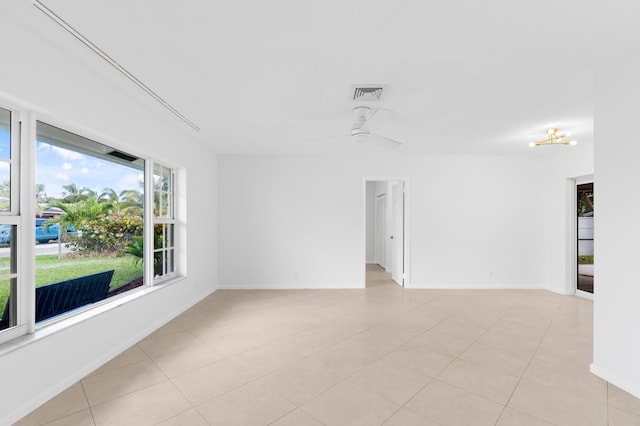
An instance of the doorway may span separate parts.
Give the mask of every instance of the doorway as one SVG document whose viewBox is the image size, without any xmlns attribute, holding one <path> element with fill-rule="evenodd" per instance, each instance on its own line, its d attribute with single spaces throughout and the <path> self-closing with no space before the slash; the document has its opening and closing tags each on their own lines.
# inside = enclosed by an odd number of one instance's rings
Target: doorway
<svg viewBox="0 0 640 426">
<path fill-rule="evenodd" d="M 594 186 L 593 182 L 576 184 L 577 238 L 577 248 L 576 255 L 577 271 L 576 284 L 577 292 L 585 292 L 590 294 L 594 294 Z"/>
<path fill-rule="evenodd" d="M 384 272 L 397 286 L 405 286 L 408 282 L 408 237 L 408 216 L 406 207 L 408 196 L 408 183 L 406 178 L 365 178 L 363 182 L 364 212 L 364 232 L 363 245 L 364 261 L 362 265 L 363 275 L 363 287 L 367 287 L 367 270 L 371 273 L 374 269 L 380 272 Z"/>
</svg>

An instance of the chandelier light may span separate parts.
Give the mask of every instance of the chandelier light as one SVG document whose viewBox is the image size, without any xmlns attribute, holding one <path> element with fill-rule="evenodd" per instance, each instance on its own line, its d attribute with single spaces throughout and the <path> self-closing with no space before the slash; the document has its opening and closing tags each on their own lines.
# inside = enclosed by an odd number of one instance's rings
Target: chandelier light
<svg viewBox="0 0 640 426">
<path fill-rule="evenodd" d="M 547 130 L 547 139 L 542 140 L 529 143 L 529 147 L 534 147 L 550 145 L 569 145 L 573 146 L 577 144 L 577 141 L 573 140 L 570 141 L 563 139 L 569 135 L 569 133 L 559 133 L 558 128 L 552 128 Z"/>
</svg>

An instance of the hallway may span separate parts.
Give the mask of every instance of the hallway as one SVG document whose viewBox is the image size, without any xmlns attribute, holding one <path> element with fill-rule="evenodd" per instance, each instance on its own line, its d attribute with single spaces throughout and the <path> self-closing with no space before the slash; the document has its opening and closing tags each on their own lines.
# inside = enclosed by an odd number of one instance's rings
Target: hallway
<svg viewBox="0 0 640 426">
<path fill-rule="evenodd" d="M 399 289 L 403 288 L 398 285 L 398 284 L 393 281 L 392 282 L 391 273 L 387 273 L 382 267 L 376 264 L 366 264 L 366 289 L 381 288 L 385 288 L 396 287 Z"/>
</svg>

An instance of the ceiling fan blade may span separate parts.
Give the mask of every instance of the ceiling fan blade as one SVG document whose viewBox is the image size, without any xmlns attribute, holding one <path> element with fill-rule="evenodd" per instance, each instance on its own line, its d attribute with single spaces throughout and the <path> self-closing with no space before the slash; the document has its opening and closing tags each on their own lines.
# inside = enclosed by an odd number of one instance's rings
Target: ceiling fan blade
<svg viewBox="0 0 640 426">
<path fill-rule="evenodd" d="M 313 138 L 300 139 L 299 142 L 303 143 L 314 142 L 324 142 L 342 140 L 346 140 L 351 137 L 350 136 L 349 134 L 342 134 L 338 135 L 329 136 L 325 137 Z"/>
<path fill-rule="evenodd" d="M 394 110 L 387 108 L 381 107 L 377 107 L 379 108 L 372 109 L 365 123 L 365 125 L 369 123 L 381 110 L 383 113 L 382 115 L 386 117 L 387 119 L 395 117 L 396 113 Z"/>
<path fill-rule="evenodd" d="M 390 149 L 395 149 L 403 145 L 403 143 L 383 136 L 375 134 L 371 134 L 369 138 L 370 142 L 384 147 Z"/>
</svg>

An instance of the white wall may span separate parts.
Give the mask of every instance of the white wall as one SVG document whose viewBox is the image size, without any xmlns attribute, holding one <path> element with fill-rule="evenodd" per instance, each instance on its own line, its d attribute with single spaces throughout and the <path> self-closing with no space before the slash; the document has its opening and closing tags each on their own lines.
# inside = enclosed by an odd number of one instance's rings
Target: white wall
<svg viewBox="0 0 640 426">
<path fill-rule="evenodd" d="M 213 153 L 194 142 L 191 130 L 149 98 L 89 52 L 88 66 L 74 59 L 76 54 L 59 49 L 46 32 L 39 33 L 39 28 L 26 29 L 20 22 L 29 23 L 27 16 L 0 14 L 0 39 L 10 41 L 3 44 L 3 65 L 0 69 L 1 90 L 16 99 L 33 105 L 45 111 L 40 117 L 54 124 L 109 143 L 114 146 L 144 157 L 150 156 L 183 169 L 181 184 L 184 190 L 180 195 L 182 243 L 188 254 L 186 261 L 187 278 L 129 302 L 115 305 L 105 312 L 52 333 L 44 329 L 11 345 L 12 351 L 0 345 L 0 375 L 3 384 L 0 388 L 0 424 L 10 424 L 152 331 L 215 289 L 217 273 L 217 247 L 211 242 L 216 240 L 217 159 Z M 16 8 L 23 7 L 30 13 L 40 13 L 28 2 L 21 2 Z M 8 98 L 0 93 L 0 100 Z M 28 224 L 34 219 L 26 218 Z M 72 45 L 81 45 L 74 40 Z"/>
<path fill-rule="evenodd" d="M 410 275 L 411 286 L 451 288 L 541 288 L 546 287 L 544 222 L 540 220 L 543 210 L 537 199 L 541 199 L 544 189 L 538 181 L 545 162 L 539 158 L 443 156 L 406 157 L 398 154 L 355 158 L 291 156 L 221 156 L 219 181 L 220 243 L 220 286 L 231 288 L 266 288 L 361 287 L 361 265 L 364 258 L 363 237 L 364 228 L 362 178 L 372 176 L 408 176 L 410 187 L 408 207 L 411 222 Z"/>
<path fill-rule="evenodd" d="M 640 340 L 638 331 L 640 324 L 640 272 L 638 268 L 638 255 L 633 243 L 640 233 L 640 223 L 637 218 L 640 207 L 640 201 L 634 189 L 640 181 L 640 146 L 638 142 L 638 118 L 640 114 L 640 62 L 626 63 L 622 61 L 616 61 L 597 70 L 595 89 L 595 196 L 596 200 L 595 229 L 594 359 L 590 371 L 640 398 Z"/>
</svg>

